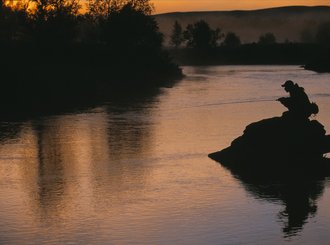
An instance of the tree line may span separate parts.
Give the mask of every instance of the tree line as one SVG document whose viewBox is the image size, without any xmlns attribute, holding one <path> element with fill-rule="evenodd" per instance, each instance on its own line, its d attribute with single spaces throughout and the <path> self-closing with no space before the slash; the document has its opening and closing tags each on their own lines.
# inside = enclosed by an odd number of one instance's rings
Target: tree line
<svg viewBox="0 0 330 245">
<path fill-rule="evenodd" d="M 312 67 L 311 69 L 319 71 L 329 71 L 330 43 L 330 22 L 326 22 L 316 27 L 313 33 L 301 32 L 301 42 L 293 42 L 286 40 L 283 42 L 279 42 L 274 34 L 270 32 L 261 34 L 256 42 L 247 43 L 243 43 L 240 38 L 236 33 L 230 31 L 226 33 L 219 28 L 212 28 L 204 19 L 196 22 L 189 24 L 184 28 L 178 21 L 174 22 L 169 39 L 171 48 L 169 50 L 172 56 L 179 64 L 186 65 L 215 65 L 238 64 L 250 65 L 261 64 L 280 64 L 303 65 L 307 68 Z M 307 41 L 306 36 L 310 38 Z"/>
<path fill-rule="evenodd" d="M 78 0 L 42 0 L 10 1 L 0 0 L 0 40 L 4 42 L 20 41 L 21 42 L 35 42 L 39 44 L 51 43 L 56 44 L 81 43 L 93 43 L 117 46 L 122 46 L 135 48 L 147 45 L 156 49 L 162 45 L 163 37 L 159 30 L 158 25 L 152 15 L 154 8 L 149 0 L 88 0 L 84 8 L 85 12 L 82 15 L 82 6 Z"/>
<path fill-rule="evenodd" d="M 220 28 L 211 28 L 209 24 L 205 20 L 201 20 L 192 24 L 188 24 L 185 29 L 181 25 L 178 21 L 175 21 L 173 25 L 172 30 L 170 37 L 170 42 L 171 46 L 175 48 L 184 47 L 197 49 L 202 50 L 215 48 L 220 46 L 225 47 L 233 48 L 241 46 L 242 44 L 240 37 L 236 33 L 232 32 L 223 33 Z M 301 32 L 301 41 L 305 43 L 309 43 L 330 44 L 330 22 L 327 22 L 320 25 L 317 29 L 315 36 L 310 32 L 305 30 Z M 262 45 L 273 45 L 277 43 L 276 37 L 273 33 L 269 32 L 260 35 L 257 44 Z M 285 42 L 289 42 L 288 40 Z"/>
<path fill-rule="evenodd" d="M 94 43 L 128 47 L 145 46 L 159 48 L 163 42 L 163 35 L 159 30 L 158 25 L 152 15 L 154 7 L 149 0 L 88 0 L 83 8 L 78 0 L 23 0 L 19 1 L 7 0 L 0 0 L 0 41 L 25 41 L 29 42 L 62 44 L 71 43 Z M 234 32 L 223 33 L 220 28 L 212 29 L 204 19 L 183 27 L 175 20 L 170 38 L 171 44 L 174 48 L 183 47 L 202 49 L 214 48 L 219 46 L 237 47 L 242 44 L 240 37 Z M 304 42 L 330 43 L 330 22 L 321 24 L 314 34 L 307 30 L 302 31 L 300 39 Z M 271 32 L 262 34 L 259 38 L 257 44 L 273 44 L 277 42 L 275 35 Z"/>
<path fill-rule="evenodd" d="M 71 58 L 75 57 L 71 63 L 84 64 L 95 67 L 105 66 L 112 69 L 112 76 L 122 77 L 123 75 L 138 76 L 143 77 L 150 74 L 164 74 L 171 70 L 180 75 L 178 67 L 172 62 L 168 53 L 163 48 L 164 38 L 153 15 L 154 7 L 149 0 L 86 0 L 86 5 L 82 6 L 78 0 L 0 0 L 0 47 L 3 56 L 15 62 L 24 55 L 21 54 L 32 48 L 43 51 L 43 55 L 53 52 L 58 61 L 71 61 L 63 58 L 71 53 Z M 243 44 L 238 34 L 231 32 L 224 33 L 220 28 L 212 28 L 207 22 L 200 20 L 183 28 L 178 21 L 174 23 L 170 39 L 172 46 L 176 48 L 185 47 L 189 50 L 195 50 L 199 52 L 171 53 L 174 58 L 183 57 L 188 60 L 192 57 L 196 60 L 201 57 L 205 60 L 209 58 L 216 64 L 220 62 L 239 63 L 246 61 L 257 63 L 268 62 L 284 63 L 290 55 L 290 63 L 306 62 L 312 54 L 320 53 L 325 54 L 324 49 L 312 46 L 302 46 L 298 44 L 292 46 L 290 42 L 281 47 L 273 33 L 263 33 L 255 44 Z M 301 36 L 305 43 L 321 43 L 326 45 L 330 43 L 330 23 L 323 23 L 312 33 L 304 31 Z M 29 47 L 7 49 L 6 43 L 23 44 L 28 44 Z M 37 57 L 37 62 L 42 63 L 43 57 L 39 58 L 34 53 L 28 57 Z M 132 69 L 136 67 L 134 71 L 126 72 L 127 65 Z M 276 44 L 280 52 L 273 48 Z M 214 49 L 218 52 L 205 52 Z M 28 58 L 26 63 L 31 63 Z M 62 47 L 70 47 L 66 49 Z M 16 57 L 13 53 L 17 53 Z"/>
<path fill-rule="evenodd" d="M 163 35 L 159 30 L 158 24 L 152 14 L 155 8 L 149 0 L 88 0 L 84 6 L 80 4 L 79 0 L 0 0 L 0 48 L 3 58 L 1 63 L 8 66 L 9 61 L 17 65 L 19 60 L 22 66 L 18 68 L 31 71 L 30 66 L 34 68 L 38 66 L 45 70 L 49 69 L 47 64 L 51 63 L 54 68 L 61 71 L 67 70 L 67 73 L 72 73 L 74 69 L 90 70 L 91 76 L 100 76 L 103 72 L 102 79 L 123 80 L 143 80 L 172 77 L 178 77 L 182 75 L 181 70 L 171 59 L 167 51 L 163 49 Z M 68 70 L 69 65 L 76 68 Z M 60 70 L 58 66 L 65 66 Z"/>
</svg>

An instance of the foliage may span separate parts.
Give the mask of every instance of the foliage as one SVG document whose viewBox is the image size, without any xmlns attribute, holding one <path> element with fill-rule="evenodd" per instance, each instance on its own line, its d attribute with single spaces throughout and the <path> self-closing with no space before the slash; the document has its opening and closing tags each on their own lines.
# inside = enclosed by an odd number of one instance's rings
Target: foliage
<svg viewBox="0 0 330 245">
<path fill-rule="evenodd" d="M 177 48 L 181 45 L 184 40 L 183 36 L 183 32 L 182 27 L 178 21 L 175 21 L 174 25 L 173 26 L 172 33 L 170 39 L 171 37 L 171 44 L 176 48 Z"/>
<path fill-rule="evenodd" d="M 79 0 L 25 0 L 30 2 L 29 8 L 22 11 L 26 17 L 23 22 L 27 29 L 24 38 L 18 41 L 14 40 L 21 29 L 16 27 L 16 20 L 19 16 L 17 11 L 4 5 L 4 0 L 0 0 L 0 45 L 2 56 L 1 65 L 5 66 L 6 76 L 13 86 L 22 91 L 29 87 L 41 91 L 55 91 L 54 88 L 58 88 L 55 93 L 60 95 L 69 87 L 73 90 L 80 85 L 81 76 L 87 81 L 82 90 L 88 91 L 89 85 L 97 87 L 104 82 L 119 83 L 124 82 L 123 84 L 136 83 L 138 87 L 142 83 L 154 82 L 161 80 L 179 78 L 182 74 L 178 66 L 174 64 L 166 51 L 162 50 L 163 35 L 159 31 L 158 25 L 151 13 L 154 9 L 149 0 L 89 0 L 87 13 L 81 14 Z M 13 64 L 17 64 L 17 68 L 20 72 L 16 75 L 12 68 Z M 29 74 L 31 79 L 24 80 L 24 74 Z M 16 80 L 18 85 L 10 81 Z M 2 42 L 4 38 L 9 42 Z"/>
<path fill-rule="evenodd" d="M 6 40 L 10 38 L 11 36 L 11 28 L 7 28 L 9 27 L 8 19 L 11 15 L 11 12 L 9 8 L 5 6 L 3 0 L 0 0 L 0 40 Z"/>
<path fill-rule="evenodd" d="M 201 20 L 193 24 L 189 24 L 184 32 L 184 38 L 187 42 L 187 46 L 190 47 L 197 49 L 204 50 L 212 48 L 215 48 L 218 44 L 219 41 L 223 36 L 220 29 L 218 28 L 214 30 L 210 28 L 209 24 L 203 20 Z"/>
<path fill-rule="evenodd" d="M 110 46 L 118 48 L 123 47 L 127 48 L 128 51 L 137 47 L 147 46 L 149 43 L 151 47 L 161 48 L 163 37 L 159 31 L 157 23 L 151 15 L 154 9 L 153 5 L 150 2 L 150 0 L 88 0 L 87 7 L 88 11 L 86 15 L 87 19 L 92 23 L 95 37 L 98 41 L 105 43 Z"/>
<path fill-rule="evenodd" d="M 100 19 L 104 19 L 108 17 L 112 12 L 117 11 L 120 9 L 119 1 L 117 0 L 88 0 L 87 5 L 88 12 L 87 14 L 93 17 L 93 19 L 97 21 Z"/>
<path fill-rule="evenodd" d="M 149 47 L 151 49 L 160 49 L 162 45 L 163 35 L 159 31 L 158 25 L 154 18 L 150 15 L 146 15 L 144 6 L 135 7 L 138 6 L 128 3 L 118 10 L 114 10 L 110 12 L 108 16 L 102 21 L 101 26 L 102 40 L 107 44 L 113 47 L 119 48 L 122 47 L 130 50 L 132 49 Z"/>
<path fill-rule="evenodd" d="M 141 12 L 146 15 L 151 15 L 154 10 L 154 8 L 153 4 L 150 3 L 150 0 L 126 0 L 125 2 L 124 0 L 122 6 L 130 5 L 132 8 L 140 12 Z"/>
<path fill-rule="evenodd" d="M 26 1 L 21 1 L 13 5 L 9 4 L 5 4 L 3 0 L 0 0 L 0 40 L 8 41 L 18 39 L 20 39 L 22 35 L 26 32 L 28 20 L 28 14 L 27 9 L 28 5 Z"/>
<path fill-rule="evenodd" d="M 32 27 L 34 36 L 38 42 L 51 42 L 64 43 L 72 41 L 75 38 L 77 21 L 77 16 L 80 6 L 78 0 L 31 0 L 35 6 L 35 10 L 32 14 Z"/>
<path fill-rule="evenodd" d="M 231 32 L 228 32 L 225 37 L 224 42 L 223 40 L 223 45 L 227 47 L 237 47 L 241 45 L 241 41 L 239 37 L 239 35 L 238 37 L 235 33 Z"/>
<path fill-rule="evenodd" d="M 130 5 L 133 9 L 146 15 L 151 15 L 154 10 L 154 6 L 150 2 L 150 0 L 88 0 L 87 4 L 88 14 L 94 18 L 95 20 L 108 18 L 111 13 L 117 12 L 124 8 L 125 6 Z"/>
<path fill-rule="evenodd" d="M 266 33 L 262 35 L 259 38 L 258 44 L 259 43 L 261 45 L 268 45 L 275 44 L 276 42 L 276 38 L 274 34 L 272 33 Z"/>
</svg>

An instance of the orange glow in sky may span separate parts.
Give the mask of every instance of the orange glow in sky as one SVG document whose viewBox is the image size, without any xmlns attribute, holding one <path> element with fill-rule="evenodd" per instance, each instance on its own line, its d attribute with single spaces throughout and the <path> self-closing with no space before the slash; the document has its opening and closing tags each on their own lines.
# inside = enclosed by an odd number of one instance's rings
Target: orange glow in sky
<svg viewBox="0 0 330 245">
<path fill-rule="evenodd" d="M 224 10 L 246 10 L 267 8 L 283 6 L 299 5 L 306 6 L 330 5 L 330 0 L 236 0 L 234 1 L 222 0 L 167 0 L 151 0 L 154 4 L 156 9 L 156 13 L 176 12 L 193 11 L 201 11 Z"/>
</svg>

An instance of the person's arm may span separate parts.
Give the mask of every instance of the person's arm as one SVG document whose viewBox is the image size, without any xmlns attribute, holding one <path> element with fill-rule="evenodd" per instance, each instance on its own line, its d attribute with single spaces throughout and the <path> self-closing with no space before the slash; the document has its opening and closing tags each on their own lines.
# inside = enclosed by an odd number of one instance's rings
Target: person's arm
<svg viewBox="0 0 330 245">
<path fill-rule="evenodd" d="M 277 101 L 278 101 L 283 105 L 288 108 L 288 106 L 290 102 L 290 98 L 288 97 L 280 97 L 282 98 L 278 98 Z"/>
</svg>

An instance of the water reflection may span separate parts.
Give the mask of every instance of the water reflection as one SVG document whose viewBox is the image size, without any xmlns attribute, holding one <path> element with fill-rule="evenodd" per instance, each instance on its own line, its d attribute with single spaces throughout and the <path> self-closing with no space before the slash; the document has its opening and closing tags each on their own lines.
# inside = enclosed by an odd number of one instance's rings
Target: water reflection
<svg viewBox="0 0 330 245">
<path fill-rule="evenodd" d="M 25 210 L 15 211 L 16 219 L 24 220 L 32 226 L 46 225 L 55 229 L 59 221 L 64 225 L 68 225 L 68 231 L 74 229 L 74 221 L 88 219 L 95 209 L 106 210 L 115 203 L 127 198 L 134 189 L 134 196 L 142 191 L 149 175 L 150 168 L 143 167 L 144 162 L 140 160 L 149 152 L 153 130 L 152 115 L 150 111 L 157 99 L 160 89 L 141 94 L 131 94 L 124 100 L 122 95 L 115 96 L 107 105 L 83 112 L 78 113 L 34 118 L 20 123 L 10 122 L 1 122 L 0 133 L 0 176 L 8 188 L 4 190 L 1 196 L 7 196 L 9 205 L 15 203 L 16 207 L 25 207 Z M 121 213 L 118 209 L 124 206 L 117 205 L 111 211 Z M 2 202 L 1 207 L 11 211 L 11 207 Z M 31 223 L 31 213 L 35 221 Z M 12 181 L 14 185 L 8 185 Z"/>
<path fill-rule="evenodd" d="M 15 123 L 11 122 L 7 123 L 6 122 L 2 122 L 1 124 L 0 122 L 0 142 L 4 142 L 8 141 L 13 140 L 19 137 L 18 135 L 21 129 L 21 123 L 17 122 Z"/>
<path fill-rule="evenodd" d="M 323 194 L 326 182 L 325 177 L 315 177 L 301 176 L 281 177 L 275 176 L 270 173 L 259 173 L 258 171 L 234 168 L 227 167 L 236 178 L 243 184 L 244 188 L 256 198 L 260 200 L 264 200 L 270 202 L 280 203 L 285 208 L 278 214 L 278 218 L 283 224 L 282 230 L 285 237 L 288 237 L 296 235 L 303 229 L 303 225 L 307 223 L 309 218 L 314 217 L 317 210 L 317 201 Z"/>
<path fill-rule="evenodd" d="M 277 70 L 256 82 L 254 78 L 246 80 L 250 72 L 238 72 L 228 77 L 225 68 L 219 66 L 220 76 L 205 72 L 200 74 L 194 72 L 172 89 L 157 90 L 136 96 L 132 93 L 113 93 L 107 103 L 88 109 L 72 110 L 68 113 L 58 113 L 26 118 L 18 122 L 0 120 L 0 174 L 0 244 L 129 244 L 138 242 L 144 244 L 251 244 L 269 241 L 275 244 L 284 244 L 281 228 L 288 228 L 284 235 L 301 234 L 294 237 L 294 243 L 305 244 L 319 243 L 314 234 L 320 239 L 328 237 L 329 213 L 325 207 L 329 204 L 328 193 L 320 200 L 324 186 L 324 180 L 306 182 L 306 184 L 260 182 L 253 179 L 241 180 L 254 197 L 246 196 L 246 190 L 226 170 L 207 158 L 207 153 L 226 146 L 241 133 L 248 122 L 282 113 L 282 108 L 275 102 L 260 101 L 259 98 L 278 98 L 282 91 L 276 90 L 280 82 L 296 71 L 291 68 L 279 78 Z M 328 76 L 320 81 L 304 72 L 299 76 L 310 83 L 316 94 L 329 90 Z M 324 117 L 319 119 L 329 127 L 329 97 L 322 97 L 321 110 Z M 309 217 L 314 215 L 318 206 L 317 224 L 311 223 Z M 269 202 L 282 203 L 284 207 L 277 205 Z M 203 79 L 190 79 L 200 75 Z M 245 103 L 256 98 L 255 103 Z M 255 197 L 266 201 L 260 203 Z M 291 192 L 300 194 L 291 196 Z"/>
</svg>

